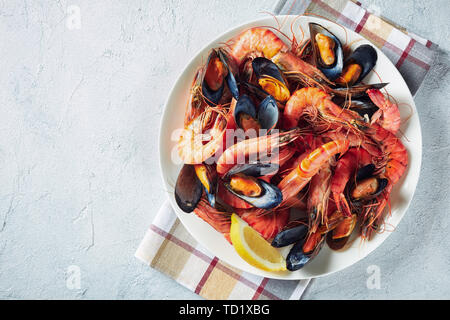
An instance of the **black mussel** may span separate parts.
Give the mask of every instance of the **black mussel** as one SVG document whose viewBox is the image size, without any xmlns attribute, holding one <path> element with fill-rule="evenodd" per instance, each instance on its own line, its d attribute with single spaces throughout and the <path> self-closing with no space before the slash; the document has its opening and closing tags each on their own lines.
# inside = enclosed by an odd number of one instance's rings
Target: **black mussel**
<svg viewBox="0 0 450 320">
<path fill-rule="evenodd" d="M 254 59 L 253 59 L 252 63 L 253 71 L 254 71 L 257 78 L 258 79 L 263 76 L 267 75 L 272 77 L 275 78 L 281 82 L 285 82 L 285 80 L 280 70 L 277 65 L 270 60 L 266 58 L 262 57 L 258 57 Z"/>
<path fill-rule="evenodd" d="M 326 237 L 326 242 L 329 248 L 336 251 L 342 249 L 348 241 L 349 237 L 346 237 L 337 239 L 333 239 L 332 234 L 333 233 L 329 232 Z"/>
<path fill-rule="evenodd" d="M 346 98 L 350 95 L 354 98 L 358 98 L 367 97 L 366 91 L 369 89 L 380 89 L 385 87 L 388 83 L 375 83 L 377 84 L 359 85 L 358 85 L 350 87 L 334 88 L 330 88 L 330 91 L 337 96 L 344 98 Z"/>
<path fill-rule="evenodd" d="M 202 184 L 198 178 L 196 174 L 194 166 L 192 165 L 185 164 L 182 168 L 178 176 L 175 187 L 175 199 L 178 205 L 184 212 L 189 213 L 193 211 L 196 207 L 202 195 Z"/>
<path fill-rule="evenodd" d="M 224 63 L 221 60 L 218 54 L 218 50 L 212 49 L 208 57 L 207 62 L 204 68 L 203 74 L 202 85 L 202 93 L 205 98 L 207 103 L 211 105 L 215 105 L 218 104 L 223 95 L 225 79 L 228 74 L 228 69 Z"/>
<path fill-rule="evenodd" d="M 275 163 L 269 163 L 255 162 L 257 163 L 243 164 L 238 164 L 231 168 L 227 173 L 225 177 L 229 177 L 239 173 L 243 174 L 247 176 L 258 177 L 264 176 L 269 174 L 277 172 L 279 169 L 279 164 Z"/>
<path fill-rule="evenodd" d="M 366 179 L 372 176 L 375 171 L 376 168 L 374 164 L 369 164 L 365 166 L 364 166 L 359 169 L 358 170 L 356 174 L 356 179 L 357 181 L 361 180 Z"/>
<path fill-rule="evenodd" d="M 327 233 L 326 241 L 329 247 L 333 250 L 339 250 L 343 248 L 347 242 L 351 235 L 356 225 L 357 221 L 357 215 L 353 213 L 352 217 L 347 217 L 342 221 L 331 231 Z"/>
<path fill-rule="evenodd" d="M 302 268 L 314 258 L 315 258 L 321 249 L 323 245 L 325 236 L 321 236 L 321 238 L 318 243 L 315 247 L 311 252 L 304 252 L 304 246 L 305 240 L 301 240 L 294 245 L 289 252 L 286 258 L 286 266 L 289 271 L 294 271 L 298 270 Z"/>
<path fill-rule="evenodd" d="M 263 209 L 271 209 L 279 205 L 282 200 L 282 193 L 277 187 L 263 180 L 241 174 L 235 174 L 228 179 L 230 181 L 224 182 L 224 186 L 233 194 L 255 207 Z"/>
<path fill-rule="evenodd" d="M 212 49 L 207 61 L 203 75 L 202 88 L 202 92 L 205 99 L 208 104 L 213 106 L 218 104 L 223 95 L 225 85 L 225 81 L 231 93 L 236 100 L 239 96 L 239 92 L 237 82 L 229 65 L 230 61 L 225 51 L 221 49 Z"/>
<path fill-rule="evenodd" d="M 227 52 L 219 48 L 219 55 L 220 59 L 226 66 L 229 71 L 227 77 L 225 78 L 227 82 L 228 87 L 232 95 L 235 99 L 239 99 L 239 92 L 238 83 L 234 75 L 235 69 L 238 67 L 232 67 L 231 63 L 232 64 L 234 60 L 226 53 Z"/>
<path fill-rule="evenodd" d="M 376 64 L 377 60 L 377 53 L 375 49 L 370 45 L 362 45 L 355 49 L 348 59 L 346 61 L 341 76 L 335 81 L 339 84 L 345 86 L 352 86 L 358 83 L 367 76 L 368 73 L 373 69 Z"/>
<path fill-rule="evenodd" d="M 385 178 L 374 177 L 370 177 L 365 179 L 357 181 L 353 187 L 350 193 L 351 198 L 356 201 L 371 199 L 378 196 L 386 187 L 388 184 L 388 180 Z"/>
<path fill-rule="evenodd" d="M 257 79 L 258 83 L 262 89 L 278 101 L 285 103 L 290 97 L 290 92 L 288 88 L 286 79 L 284 77 L 282 72 L 275 63 L 270 60 L 263 57 L 257 57 L 252 62 L 253 70 Z"/>
<path fill-rule="evenodd" d="M 332 33 L 321 25 L 314 23 L 309 23 L 309 27 L 313 54 L 313 59 L 317 68 L 321 70 L 328 79 L 333 81 L 341 75 L 344 63 L 344 58 L 342 45 L 339 39 Z"/>
<path fill-rule="evenodd" d="M 212 207 L 215 207 L 216 200 L 217 182 L 218 176 L 217 178 L 217 173 L 214 166 L 206 164 L 198 164 L 194 166 L 197 177 L 203 186 L 209 202 Z"/>
<path fill-rule="evenodd" d="M 258 119 L 262 129 L 270 130 L 274 128 L 278 122 L 279 116 L 279 111 L 277 103 L 273 97 L 269 95 L 259 104 L 258 115 Z"/>
<path fill-rule="evenodd" d="M 304 239 L 307 234 L 308 230 L 308 228 L 306 225 L 302 224 L 302 225 L 281 231 L 275 236 L 271 244 L 273 246 L 278 248 L 287 246 L 294 243 Z"/>
<path fill-rule="evenodd" d="M 224 90 L 224 86 L 223 85 L 215 91 L 211 89 L 209 89 L 209 87 L 206 83 L 206 81 L 203 81 L 202 89 L 202 93 L 205 98 L 205 100 L 208 104 L 213 106 L 218 104 L 223 95 Z"/>
<path fill-rule="evenodd" d="M 289 271 L 295 271 L 301 269 L 304 265 L 308 263 L 310 259 L 310 255 L 304 253 L 303 250 L 303 241 L 296 242 L 289 252 L 286 258 L 286 266 Z"/>
<path fill-rule="evenodd" d="M 234 118 L 236 123 L 239 128 L 243 128 L 245 130 L 249 128 L 257 128 L 259 125 L 257 121 L 257 111 L 252 99 L 248 95 L 244 94 L 239 97 L 236 103 L 234 111 Z"/>
<path fill-rule="evenodd" d="M 290 97 L 290 92 L 286 84 L 283 83 L 278 80 L 277 79 L 270 76 L 263 76 L 258 79 L 258 82 L 262 89 L 271 95 L 278 101 L 282 103 L 285 103 Z"/>
<path fill-rule="evenodd" d="M 234 116 L 237 126 L 245 130 L 252 129 L 258 130 L 261 129 L 270 130 L 274 128 L 278 121 L 279 116 L 279 112 L 277 104 L 274 98 L 269 95 L 260 103 L 257 111 L 252 99 L 248 95 L 244 94 L 239 97 L 234 110 Z"/>
</svg>

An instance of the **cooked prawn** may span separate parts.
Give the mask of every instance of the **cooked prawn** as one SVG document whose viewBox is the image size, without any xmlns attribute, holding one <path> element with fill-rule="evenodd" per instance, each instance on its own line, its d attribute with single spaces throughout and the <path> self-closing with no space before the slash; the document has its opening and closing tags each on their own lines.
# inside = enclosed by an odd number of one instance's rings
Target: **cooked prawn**
<svg viewBox="0 0 450 320">
<path fill-rule="evenodd" d="M 323 73 L 319 69 L 298 57 L 294 53 L 290 52 L 281 51 L 274 55 L 271 59 L 275 64 L 289 76 L 300 77 L 302 81 L 310 84 L 314 83 L 318 85 L 327 84 L 332 84 Z"/>
<path fill-rule="evenodd" d="M 324 144 L 310 153 L 307 157 L 278 184 L 279 189 L 282 191 L 283 197 L 282 205 L 288 199 L 294 196 L 306 186 L 306 185 L 311 179 L 321 168 L 324 164 L 337 154 L 343 154 L 347 151 L 349 143 L 344 140 L 339 140 L 333 141 Z"/>
<path fill-rule="evenodd" d="M 400 113 L 398 106 L 382 94 L 380 90 L 376 89 L 370 89 L 366 91 L 370 98 L 375 105 L 381 109 L 377 110 L 372 117 L 371 123 L 377 122 L 385 129 L 395 134 L 397 133 L 399 129 L 401 124 L 401 120 Z"/>
<path fill-rule="evenodd" d="M 250 55 L 257 53 L 262 54 L 265 58 L 270 59 L 276 54 L 281 51 L 285 51 L 289 50 L 288 46 L 273 32 L 265 28 L 258 28 L 249 29 L 243 32 L 236 37 L 231 46 L 231 54 L 234 58 L 239 66 Z"/>
<path fill-rule="evenodd" d="M 371 157 L 375 158 L 379 158 L 383 157 L 383 153 L 380 148 L 378 144 L 368 137 L 366 134 L 349 130 L 344 130 L 341 126 L 339 128 L 325 132 L 322 136 L 330 139 L 331 140 L 348 140 L 350 148 L 354 147 L 358 148 L 362 148 L 369 153 Z"/>
<path fill-rule="evenodd" d="M 376 141 L 380 146 L 381 149 L 386 156 L 386 164 L 385 168 L 384 177 L 388 179 L 391 185 L 394 185 L 398 182 L 405 172 L 408 164 L 408 154 L 406 149 L 401 140 L 397 137 L 391 132 L 378 125 L 374 124 L 371 129 L 370 133 L 372 139 Z"/>
<path fill-rule="evenodd" d="M 327 220 L 327 215 L 328 201 L 330 193 L 330 184 L 332 173 L 331 168 L 330 161 L 326 161 L 316 175 L 312 177 L 309 190 L 307 203 L 307 207 L 309 218 L 310 232 L 315 232 L 317 228 L 320 224 L 326 224 Z"/>
<path fill-rule="evenodd" d="M 272 154 L 278 151 L 277 149 L 292 142 L 300 136 L 301 132 L 298 128 L 292 130 L 280 133 L 275 133 L 270 135 L 262 136 L 255 138 L 244 140 L 233 145 L 225 150 L 219 158 L 217 162 L 217 172 L 222 175 L 226 174 L 236 163 L 241 163 L 250 157 L 256 158 L 259 155 L 267 155 Z M 271 157 L 275 159 L 277 157 Z"/>
<path fill-rule="evenodd" d="M 231 222 L 231 213 L 219 211 L 218 209 L 214 208 L 209 204 L 208 200 L 203 197 L 198 204 L 194 211 L 195 214 L 206 222 L 219 232 L 223 234 L 227 241 L 231 243 L 229 232 L 230 232 Z"/>
<path fill-rule="evenodd" d="M 185 164 L 200 164 L 215 154 L 219 150 L 222 145 L 224 135 L 227 121 L 225 117 L 220 113 L 208 109 L 185 126 L 180 135 L 177 147 L 178 149 L 178 154 Z"/>
<path fill-rule="evenodd" d="M 260 214 L 261 210 L 257 209 L 252 209 L 248 210 L 237 210 L 237 212 L 244 221 L 245 221 L 253 228 L 257 231 L 267 240 L 272 238 L 283 229 L 288 222 L 290 214 L 289 209 L 278 209 L 265 214 Z"/>
<path fill-rule="evenodd" d="M 370 157 L 369 153 L 362 148 L 350 148 L 348 152 L 346 152 L 344 156 L 340 158 L 336 165 L 333 176 L 331 182 L 331 190 L 337 209 L 342 212 L 349 217 L 351 217 L 352 213 L 349 205 L 344 194 L 344 191 L 347 184 L 360 165 L 365 165 L 370 163 L 371 155 Z"/>
<path fill-rule="evenodd" d="M 343 109 L 331 101 L 331 96 L 323 90 L 315 87 L 305 87 L 294 92 L 294 93 L 287 102 L 284 111 L 284 127 L 289 128 L 296 127 L 301 116 L 307 113 L 312 114 L 312 118 L 316 118 L 316 114 L 320 114 L 324 119 L 329 121 L 351 125 L 352 127 L 363 122 L 359 115 L 351 110 Z"/>
<path fill-rule="evenodd" d="M 383 218 L 383 213 L 386 206 L 389 202 L 389 197 L 393 187 L 400 179 L 405 172 L 408 164 L 408 156 L 406 148 L 400 140 L 391 132 L 376 124 L 372 125 L 371 135 L 372 139 L 379 143 L 383 152 L 386 155 L 384 172 L 380 176 L 387 178 L 389 182 L 385 190 L 377 198 L 377 202 L 367 206 L 363 216 L 361 235 L 363 239 L 370 238 L 372 231 L 376 229 Z"/>
</svg>

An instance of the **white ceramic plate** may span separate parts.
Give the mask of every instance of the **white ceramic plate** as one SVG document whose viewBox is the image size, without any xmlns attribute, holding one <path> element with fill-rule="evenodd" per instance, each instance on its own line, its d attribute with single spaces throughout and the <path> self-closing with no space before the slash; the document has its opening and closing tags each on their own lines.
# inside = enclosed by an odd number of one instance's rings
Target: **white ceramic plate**
<svg viewBox="0 0 450 320">
<path fill-rule="evenodd" d="M 160 136 L 160 166 L 164 185 L 168 192 L 171 203 L 183 225 L 197 241 L 220 259 L 235 267 L 250 273 L 271 278 L 286 279 L 303 279 L 323 276 L 343 269 L 357 262 L 366 256 L 376 248 L 389 236 L 391 232 L 386 232 L 376 235 L 372 240 L 361 245 L 358 240 L 347 250 L 338 252 L 332 251 L 325 245 L 317 257 L 302 269 L 294 272 L 278 273 L 265 272 L 251 266 L 241 259 L 230 244 L 225 240 L 223 236 L 194 214 L 186 214 L 178 208 L 173 195 L 174 187 L 181 165 L 173 162 L 172 158 L 176 152 L 176 141 L 173 134 L 177 128 L 182 128 L 186 104 L 188 99 L 189 90 L 196 70 L 206 59 L 210 49 L 217 46 L 235 36 L 245 29 L 258 26 L 277 26 L 276 21 L 271 17 L 250 22 L 232 29 L 220 36 L 199 52 L 186 67 L 176 82 L 168 98 L 164 111 L 161 123 Z M 375 69 L 384 82 L 390 82 L 386 89 L 399 103 L 411 106 L 413 113 L 412 117 L 402 126 L 401 130 L 404 134 L 403 142 L 409 153 L 409 166 L 402 180 L 396 185 L 391 196 L 392 215 L 387 222 L 393 227 L 397 226 L 404 215 L 412 199 L 418 181 L 421 163 L 422 143 L 419 119 L 412 96 L 403 78 L 393 64 L 378 48 L 378 61 Z M 331 22 L 321 19 L 312 17 L 278 16 L 279 21 L 286 21 L 281 31 L 291 36 L 290 30 L 291 22 L 295 20 L 294 30 L 299 30 L 298 26 L 302 27 L 308 37 L 308 22 L 316 22 L 326 27 L 344 42 L 346 34 L 342 28 Z M 362 38 L 357 45 L 369 42 L 356 33 L 347 29 L 348 43 Z M 380 82 L 372 72 L 364 81 L 370 83 Z M 410 114 L 410 109 L 405 107 L 400 109 Z M 300 30 L 296 38 L 301 38 Z"/>
</svg>

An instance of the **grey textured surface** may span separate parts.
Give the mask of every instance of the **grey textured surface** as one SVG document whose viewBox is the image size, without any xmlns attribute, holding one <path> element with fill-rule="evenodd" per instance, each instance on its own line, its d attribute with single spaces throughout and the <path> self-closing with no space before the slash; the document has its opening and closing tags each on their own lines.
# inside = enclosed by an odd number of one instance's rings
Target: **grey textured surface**
<svg viewBox="0 0 450 320">
<path fill-rule="evenodd" d="M 273 8 L 275 1 L 150 1 L 25 1 L 0 1 L 0 99 L 1 103 L 0 144 L 0 298 L 101 299 L 193 299 L 200 298 L 165 276 L 142 264 L 133 257 L 134 251 L 164 198 L 158 168 L 157 137 L 163 104 L 173 83 L 192 55 L 216 36 L 233 26 L 264 15 Z M 450 169 L 449 46 L 448 0 L 362 1 L 379 9 L 382 15 L 437 43 L 440 49 L 436 62 L 415 98 L 422 126 L 424 155 L 420 181 L 412 205 L 395 232 L 372 254 L 352 267 L 328 277 L 314 280 L 303 296 L 308 299 L 450 298 L 450 243 L 447 236 L 450 219 Z M 72 30 L 66 26 L 68 5 L 80 6 L 81 28 Z M 369 276 L 366 269 L 372 265 L 380 266 L 380 289 L 367 289 L 366 282 Z M 71 266 L 79 266 L 81 274 L 80 288 L 71 289 L 66 282 Z"/>
</svg>

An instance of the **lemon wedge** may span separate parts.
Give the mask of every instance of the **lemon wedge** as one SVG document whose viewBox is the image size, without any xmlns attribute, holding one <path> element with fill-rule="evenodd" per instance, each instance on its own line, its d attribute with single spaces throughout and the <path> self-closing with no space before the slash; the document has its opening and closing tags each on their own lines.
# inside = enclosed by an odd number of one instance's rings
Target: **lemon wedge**
<svg viewBox="0 0 450 320">
<path fill-rule="evenodd" d="M 248 263 L 253 266 L 266 271 L 286 271 L 286 261 L 276 248 L 272 247 L 270 243 L 266 241 L 263 237 L 236 214 L 232 214 L 231 219 L 230 237 L 233 245 L 238 254 Z"/>
</svg>

